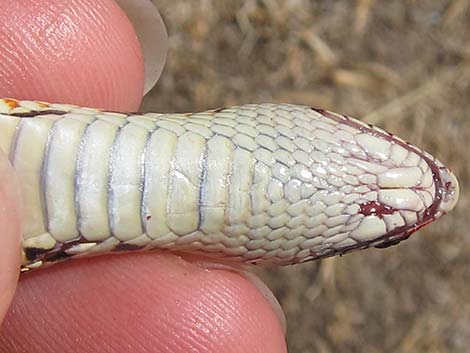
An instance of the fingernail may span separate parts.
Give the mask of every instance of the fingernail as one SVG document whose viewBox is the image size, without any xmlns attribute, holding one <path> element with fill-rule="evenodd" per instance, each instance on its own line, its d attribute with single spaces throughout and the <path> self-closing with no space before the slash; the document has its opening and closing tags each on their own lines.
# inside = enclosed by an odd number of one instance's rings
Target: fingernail
<svg viewBox="0 0 470 353">
<path fill-rule="evenodd" d="M 164 23 L 158 11 L 155 6 L 151 1 L 133 0 L 117 0 L 117 2 L 126 14 L 133 26 L 139 40 L 143 53 L 145 72 L 145 81 L 144 94 L 146 94 L 155 84 L 159 78 L 165 64 L 168 45 L 168 37 Z"/>
</svg>

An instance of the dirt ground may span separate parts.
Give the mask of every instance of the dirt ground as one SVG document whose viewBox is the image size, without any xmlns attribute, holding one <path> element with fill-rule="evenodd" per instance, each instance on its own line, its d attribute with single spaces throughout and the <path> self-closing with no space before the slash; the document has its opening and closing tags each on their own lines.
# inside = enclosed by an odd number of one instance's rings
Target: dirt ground
<svg viewBox="0 0 470 353">
<path fill-rule="evenodd" d="M 204 0 L 154 0 L 167 24 L 170 46 L 167 64 L 161 80 L 144 101 L 143 111 L 191 111 L 250 102 L 291 102 L 320 107 L 362 118 L 419 145 L 438 157 L 455 171 L 461 183 L 461 198 L 456 210 L 398 246 L 384 250 L 370 250 L 324 261 L 264 272 L 262 276 L 277 295 L 287 315 L 288 325 L 287 341 L 291 353 L 368 352 L 467 352 L 470 345 L 470 239 L 469 235 L 470 169 L 470 4 L 469 0 L 378 1 L 234 0 L 230 1 Z"/>
</svg>

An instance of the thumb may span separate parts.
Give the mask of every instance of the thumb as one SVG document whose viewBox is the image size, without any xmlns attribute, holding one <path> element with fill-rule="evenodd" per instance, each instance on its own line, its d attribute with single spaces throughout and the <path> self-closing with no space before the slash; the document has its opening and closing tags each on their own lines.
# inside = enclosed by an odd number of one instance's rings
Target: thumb
<svg viewBox="0 0 470 353">
<path fill-rule="evenodd" d="M 0 324 L 8 308 L 16 287 L 20 265 L 20 229 L 19 190 L 15 181 L 13 169 L 2 152 L 0 146 Z"/>
</svg>

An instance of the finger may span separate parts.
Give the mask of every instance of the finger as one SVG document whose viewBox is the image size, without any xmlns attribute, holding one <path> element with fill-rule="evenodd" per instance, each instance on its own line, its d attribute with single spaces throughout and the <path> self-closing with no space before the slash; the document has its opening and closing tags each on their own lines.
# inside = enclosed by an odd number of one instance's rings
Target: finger
<svg viewBox="0 0 470 353">
<path fill-rule="evenodd" d="M 14 293 L 19 272 L 20 260 L 20 233 L 19 197 L 16 183 L 14 182 L 13 171 L 6 159 L 0 148 L 0 325 L 8 308 Z"/>
<path fill-rule="evenodd" d="M 142 98 L 144 83 L 144 67 L 141 49 L 135 32 L 126 15 L 113 0 L 48 0 L 40 1 L 0 1 L 0 41 L 2 45 L 0 52 L 0 94 L 9 97 L 67 103 L 104 108 L 110 110 L 137 111 Z"/>
<path fill-rule="evenodd" d="M 244 277 L 234 272 L 204 269 L 174 256 L 154 253 L 102 257 L 91 260 L 72 261 L 44 271 L 38 271 L 25 277 L 20 283 L 12 309 L 6 318 L 0 336 L 0 352 L 25 351 L 69 352 L 97 351 L 131 352 L 285 352 L 286 348 L 281 327 L 271 307 L 260 292 Z"/>
</svg>

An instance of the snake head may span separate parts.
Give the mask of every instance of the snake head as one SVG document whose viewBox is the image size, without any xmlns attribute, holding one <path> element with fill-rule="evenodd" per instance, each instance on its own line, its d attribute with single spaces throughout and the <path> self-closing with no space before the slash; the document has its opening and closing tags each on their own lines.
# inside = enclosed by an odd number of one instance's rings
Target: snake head
<svg viewBox="0 0 470 353">
<path fill-rule="evenodd" d="M 455 207 L 459 194 L 459 184 L 454 174 L 436 158 L 428 153 L 381 129 L 364 123 L 352 118 L 323 110 L 313 110 L 322 116 L 319 119 L 334 127 L 329 152 L 324 155 L 324 165 L 314 164 L 312 172 L 318 174 L 319 168 L 325 168 L 329 174 L 328 185 L 338 195 L 336 209 L 341 210 L 341 219 L 337 216 L 330 217 L 333 213 L 326 208 L 324 212 L 328 217 L 324 223 L 333 225 L 323 232 L 323 237 L 336 227 L 339 231 L 331 238 L 327 236 L 321 246 L 315 246 L 310 258 L 314 259 L 331 256 L 369 247 L 385 248 L 405 240 L 414 232 L 445 214 Z"/>
</svg>

